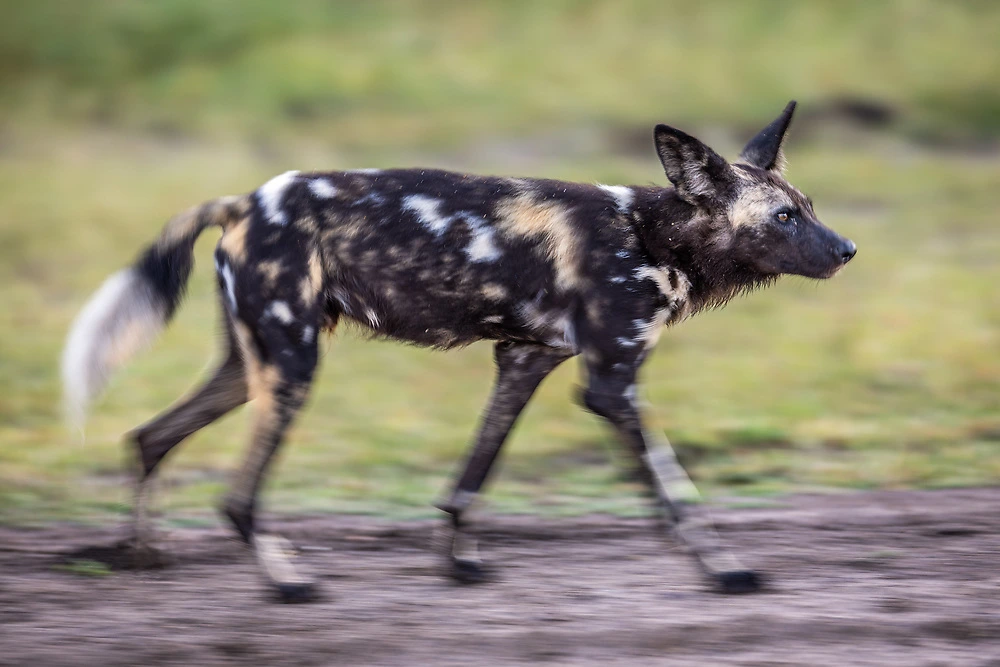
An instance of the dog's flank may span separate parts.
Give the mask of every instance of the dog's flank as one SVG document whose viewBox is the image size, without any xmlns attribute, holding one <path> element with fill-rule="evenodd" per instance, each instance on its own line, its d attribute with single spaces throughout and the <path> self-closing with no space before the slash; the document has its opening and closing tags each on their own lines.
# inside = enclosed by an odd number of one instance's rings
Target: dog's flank
<svg viewBox="0 0 1000 667">
<path fill-rule="evenodd" d="M 482 177 L 437 170 L 403 169 L 281 174 L 249 195 L 219 199 L 176 218 L 133 266 L 107 284 L 87 306 L 71 333 L 64 361 L 67 395 L 78 414 L 103 387 L 110 373 L 159 330 L 175 310 L 191 268 L 194 239 L 211 224 L 224 228 L 214 257 L 227 331 L 225 361 L 201 390 L 131 435 L 141 460 L 143 482 L 179 441 L 247 400 L 256 400 L 251 450 L 223 509 L 248 545 L 261 544 L 253 519 L 256 497 L 268 465 L 307 396 L 317 362 L 318 330 L 331 329 L 344 317 L 378 335 L 423 346 L 449 348 L 482 340 L 496 341 L 497 380 L 484 421 L 462 475 L 442 506 L 452 517 L 453 544 L 461 542 L 462 516 L 481 488 L 513 424 L 541 380 L 565 359 L 582 354 L 588 375 L 581 402 L 614 426 L 637 458 L 662 508 L 678 522 L 691 492 L 673 498 L 675 488 L 694 489 L 667 446 L 652 447 L 635 402 L 636 374 L 664 327 L 790 273 L 816 278 L 830 277 L 854 255 L 854 245 L 817 222 L 811 201 L 782 178 L 782 142 L 795 104 L 790 104 L 782 115 L 749 143 L 737 164 L 731 164 L 695 138 L 662 124 L 654 132 L 655 146 L 672 187 L 588 185 L 541 179 Z M 680 533 L 718 584 L 730 590 L 755 587 L 757 579 L 720 555 L 713 532 L 684 525 Z M 456 548 L 450 551 L 456 576 L 475 580 L 482 572 Z M 300 585 L 273 579 L 287 569 L 270 561 L 265 568 L 279 589 L 292 596 L 305 594 Z M 268 550 L 267 559 L 279 558 L 283 550 Z"/>
</svg>

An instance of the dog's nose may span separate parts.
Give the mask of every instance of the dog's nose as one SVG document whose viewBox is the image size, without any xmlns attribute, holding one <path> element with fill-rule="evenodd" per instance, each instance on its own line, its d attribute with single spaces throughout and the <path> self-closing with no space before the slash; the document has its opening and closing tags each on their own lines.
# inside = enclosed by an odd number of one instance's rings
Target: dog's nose
<svg viewBox="0 0 1000 667">
<path fill-rule="evenodd" d="M 855 255 L 857 251 L 857 247 L 853 241 L 845 239 L 845 241 L 840 245 L 839 254 L 842 262 L 845 264 L 851 260 Z"/>
</svg>

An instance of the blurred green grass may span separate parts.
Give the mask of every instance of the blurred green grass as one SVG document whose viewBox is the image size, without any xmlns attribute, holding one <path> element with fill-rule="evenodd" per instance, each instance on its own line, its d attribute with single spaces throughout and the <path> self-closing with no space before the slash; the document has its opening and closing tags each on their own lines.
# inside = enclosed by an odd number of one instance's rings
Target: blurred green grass
<svg viewBox="0 0 1000 667">
<path fill-rule="evenodd" d="M 914 487 L 994 483 L 1000 480 L 1000 227 L 996 222 L 1000 124 L 1000 7 L 990 2 L 732 2 L 538 3 L 124 2 L 41 2 L 0 2 L 0 259 L 0 519 L 20 522 L 127 510 L 120 435 L 167 405 L 202 376 L 217 344 L 209 234 L 199 242 L 191 294 L 168 333 L 117 381 L 88 426 L 86 443 L 64 430 L 59 417 L 58 356 L 69 321 L 104 277 L 129 261 L 172 213 L 208 197 L 250 190 L 281 170 L 420 165 L 615 183 L 665 182 L 646 137 L 656 121 L 691 129 L 733 157 L 743 139 L 795 96 L 803 105 L 789 148 L 790 180 L 812 195 L 823 220 L 859 243 L 859 255 L 841 275 L 826 284 L 793 279 L 670 330 L 645 371 L 645 396 L 698 483 L 714 495 L 745 495 L 820 488 Z M 283 509 L 424 515 L 462 458 L 492 378 L 488 345 L 442 354 L 341 334 L 324 345 L 323 372 L 268 488 L 268 506 Z M 548 379 L 515 434 L 489 502 L 502 511 L 641 511 L 628 466 L 609 432 L 570 401 L 579 372 L 572 361 Z M 194 521 L 215 501 L 245 444 L 243 411 L 196 435 L 165 465 L 159 504 Z M 843 99 L 873 100 L 891 111 L 891 122 L 878 130 L 808 114 Z"/>
<path fill-rule="evenodd" d="M 501 134 L 544 126 L 631 121 L 645 123 L 662 109 L 677 121 L 741 122 L 771 114 L 776 100 L 820 98 L 847 94 L 874 98 L 912 110 L 914 126 L 994 133 L 1000 128 L 999 54 L 995 42 L 1000 30 L 1000 8 L 988 0 L 941 3 L 925 0 L 899 0 L 881 3 L 846 0 L 740 2 L 729 0 L 644 0 L 629 2 L 404 2 L 355 2 L 239 0 L 146 2 L 99 0 L 85 3 L 3 0 L 0 30 L 0 103 L 39 122 L 71 120 L 175 135 L 238 136 L 277 141 L 285 130 L 369 151 L 375 145 L 435 148 L 445 144 L 459 145 L 484 131 Z"/>
</svg>

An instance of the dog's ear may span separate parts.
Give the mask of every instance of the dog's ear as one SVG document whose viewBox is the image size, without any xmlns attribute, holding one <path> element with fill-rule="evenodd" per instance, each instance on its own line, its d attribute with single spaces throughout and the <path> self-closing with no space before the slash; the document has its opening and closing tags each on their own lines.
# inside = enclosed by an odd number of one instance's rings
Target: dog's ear
<svg viewBox="0 0 1000 667">
<path fill-rule="evenodd" d="M 654 136 L 656 149 L 667 176 L 683 200 L 695 205 L 704 205 L 722 196 L 723 191 L 732 178 L 732 170 L 727 161 L 699 140 L 677 129 L 662 124 L 655 127 Z"/>
<path fill-rule="evenodd" d="M 783 172 L 785 167 L 785 160 L 783 152 L 783 143 L 797 103 L 793 100 L 788 103 L 782 113 L 751 140 L 747 143 L 740 156 L 740 161 L 759 168 L 779 173 Z"/>
</svg>

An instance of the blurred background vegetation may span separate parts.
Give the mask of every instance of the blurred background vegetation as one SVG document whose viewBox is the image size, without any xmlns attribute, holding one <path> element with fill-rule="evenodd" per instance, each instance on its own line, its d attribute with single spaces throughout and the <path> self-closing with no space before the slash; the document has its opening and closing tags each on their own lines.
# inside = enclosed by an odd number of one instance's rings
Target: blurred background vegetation
<svg viewBox="0 0 1000 667">
<path fill-rule="evenodd" d="M 1000 4 L 988 0 L 867 2 L 853 1 L 422 2 L 58 0 L 1 0 L 0 5 L 0 500 L 0 520 L 104 517 L 128 508 L 120 434 L 154 415 L 199 379 L 216 353 L 217 310 L 211 268 L 212 233 L 199 242 L 191 295 L 167 335 L 117 380 L 89 423 L 85 442 L 61 425 L 57 360 L 68 324 L 102 278 L 126 264 L 174 212 L 213 196 L 251 190 L 281 170 L 415 166 L 617 183 L 665 183 L 649 138 L 653 124 L 664 121 L 693 132 L 730 157 L 792 97 L 801 104 L 788 149 L 791 181 L 813 196 L 821 219 L 857 242 L 860 254 L 842 274 L 826 284 L 792 279 L 669 331 L 645 371 L 645 394 L 654 422 L 671 437 L 696 481 L 717 498 L 739 499 L 792 490 L 985 484 L 1000 481 L 1000 46 Z M 277 510 L 425 514 L 463 456 L 493 376 L 488 344 L 443 354 L 341 334 L 326 343 L 319 385 L 268 486 L 267 506 Z M 488 498 L 496 511 L 641 511 L 628 463 L 609 432 L 570 401 L 580 371 L 569 362 L 547 381 L 518 428 Z M 159 502 L 175 521 L 207 521 L 248 435 L 244 410 L 192 437 L 164 467 Z"/>
</svg>

